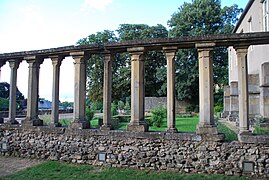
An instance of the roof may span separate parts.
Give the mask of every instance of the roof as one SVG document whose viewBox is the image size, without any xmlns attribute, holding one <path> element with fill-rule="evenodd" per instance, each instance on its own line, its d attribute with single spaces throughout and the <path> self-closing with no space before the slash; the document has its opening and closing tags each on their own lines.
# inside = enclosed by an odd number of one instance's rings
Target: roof
<svg viewBox="0 0 269 180">
<path fill-rule="evenodd" d="M 232 32 L 232 33 L 236 33 L 236 32 L 241 24 L 247 13 L 254 2 L 256 0 L 249 0 L 249 1 L 240 17 L 235 27 Z"/>
</svg>

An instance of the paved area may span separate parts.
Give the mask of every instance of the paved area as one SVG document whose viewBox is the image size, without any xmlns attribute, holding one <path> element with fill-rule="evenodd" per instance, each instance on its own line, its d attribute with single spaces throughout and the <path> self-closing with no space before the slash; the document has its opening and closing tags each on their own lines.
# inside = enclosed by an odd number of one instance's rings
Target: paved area
<svg viewBox="0 0 269 180">
<path fill-rule="evenodd" d="M 33 159 L 25 159 L 13 157 L 6 157 L 0 156 L 0 179 L 5 176 L 10 175 L 14 173 L 27 168 L 41 163 L 45 161 Z"/>
<path fill-rule="evenodd" d="M 228 121 L 225 119 L 221 119 L 218 121 L 225 125 L 230 129 L 236 133 L 237 135 L 239 132 L 239 131 L 235 124 L 235 122 Z"/>
</svg>

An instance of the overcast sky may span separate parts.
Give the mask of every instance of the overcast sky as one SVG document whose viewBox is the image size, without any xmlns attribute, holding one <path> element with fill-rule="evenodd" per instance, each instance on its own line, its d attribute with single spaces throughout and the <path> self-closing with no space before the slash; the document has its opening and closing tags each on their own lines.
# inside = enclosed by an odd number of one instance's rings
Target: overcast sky
<svg viewBox="0 0 269 180">
<path fill-rule="evenodd" d="M 118 28 L 119 24 L 129 23 L 130 24 L 143 24 L 154 25 L 161 24 L 167 27 L 167 22 L 173 13 L 183 4 L 184 0 L 4 0 L 0 0 L 0 53 L 12 52 L 50 48 L 70 45 L 74 45 L 78 40 L 96 32 L 106 30 L 114 30 Z M 63 61 L 61 68 L 60 85 L 60 101 L 73 101 L 73 78 L 73 61 L 70 57 Z M 50 59 L 46 59 L 41 66 L 40 73 L 40 97 L 51 100 L 52 88 L 52 67 Z M 27 97 L 28 71 L 27 63 L 23 61 L 20 65 L 18 72 L 18 78 L 17 85 L 20 91 Z M 0 81 L 5 81 L 9 83 L 10 79 L 10 70 L 7 62 L 2 68 Z M 237 0 L 236 3 L 243 9 L 246 5 L 248 0 Z M 222 6 L 231 5 L 236 1 L 226 0 L 222 0 Z M 187 2 L 191 2 L 191 0 L 185 0 Z"/>
</svg>

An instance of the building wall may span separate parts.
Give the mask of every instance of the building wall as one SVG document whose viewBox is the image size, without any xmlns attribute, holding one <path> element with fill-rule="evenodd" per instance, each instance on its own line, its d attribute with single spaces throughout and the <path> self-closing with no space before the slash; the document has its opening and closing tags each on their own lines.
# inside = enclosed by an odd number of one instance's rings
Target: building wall
<svg viewBox="0 0 269 180">
<path fill-rule="evenodd" d="M 264 30 L 263 15 L 263 5 L 260 0 L 255 0 L 237 29 L 235 33 L 244 33 L 259 32 L 263 32 Z M 248 59 L 248 68 L 249 74 L 259 74 L 261 66 L 264 62 L 269 62 L 269 45 L 260 45 L 258 46 L 250 46 L 249 48 Z M 229 82 L 238 81 L 237 62 L 236 54 L 234 49 L 231 46 L 229 49 Z M 267 5 L 269 8 L 269 1 L 267 0 L 268 1 Z M 269 25 L 269 17 L 267 20 Z"/>
</svg>

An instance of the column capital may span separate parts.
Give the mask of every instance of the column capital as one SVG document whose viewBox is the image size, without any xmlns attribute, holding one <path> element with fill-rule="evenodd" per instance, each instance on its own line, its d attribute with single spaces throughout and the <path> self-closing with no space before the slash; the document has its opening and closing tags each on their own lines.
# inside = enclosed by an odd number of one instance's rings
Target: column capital
<svg viewBox="0 0 269 180">
<path fill-rule="evenodd" d="M 17 69 L 18 68 L 20 63 L 21 63 L 21 60 L 11 59 L 13 60 L 9 60 L 9 64 L 10 68 L 16 68 Z"/>
<path fill-rule="evenodd" d="M 131 56 L 131 61 L 144 61 L 144 56 L 145 48 L 143 47 L 135 47 L 133 48 L 128 48 L 127 50 Z"/>
<path fill-rule="evenodd" d="M 105 53 L 104 54 L 104 61 L 112 61 L 114 58 L 115 54 L 113 53 L 107 52 Z"/>
<path fill-rule="evenodd" d="M 238 46 L 233 48 L 235 49 L 237 54 L 247 54 L 248 52 L 248 47 L 250 46 Z"/>
<path fill-rule="evenodd" d="M 52 64 L 53 65 L 61 65 L 62 60 L 66 57 L 62 55 L 55 55 L 53 56 L 49 56 L 50 60 L 51 58 Z"/>
<path fill-rule="evenodd" d="M 85 62 L 86 57 L 85 59 L 86 55 L 87 56 L 84 51 L 80 51 L 78 52 L 71 52 L 70 55 L 74 60 L 75 61 L 74 64 L 84 64 Z"/>
<path fill-rule="evenodd" d="M 39 64 L 39 65 L 43 63 L 44 59 L 43 57 L 39 56 L 27 56 L 23 58 L 25 59 L 23 60 L 26 60 L 28 64 L 32 64 L 35 63 Z"/>
<path fill-rule="evenodd" d="M 178 49 L 178 47 L 174 46 L 165 46 L 167 47 L 163 47 L 162 50 L 166 53 L 176 53 Z"/>
</svg>

